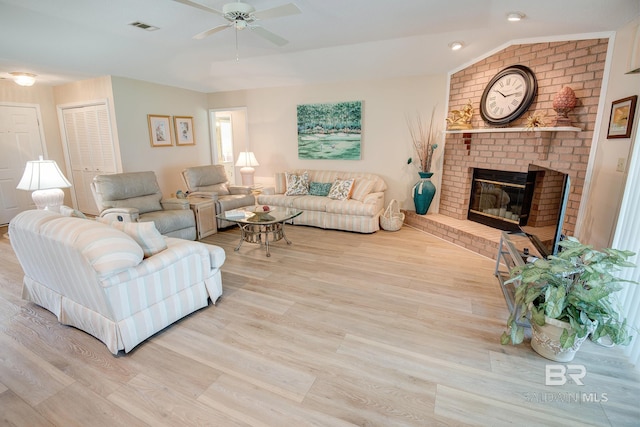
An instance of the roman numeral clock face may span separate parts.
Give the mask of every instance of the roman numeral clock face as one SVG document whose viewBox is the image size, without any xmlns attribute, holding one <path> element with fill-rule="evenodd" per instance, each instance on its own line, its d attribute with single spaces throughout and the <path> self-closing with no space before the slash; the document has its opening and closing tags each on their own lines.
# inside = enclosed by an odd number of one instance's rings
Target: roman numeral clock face
<svg viewBox="0 0 640 427">
<path fill-rule="evenodd" d="M 537 84 L 535 76 L 529 68 L 519 65 L 506 68 L 494 76 L 485 89 L 481 98 L 480 109 L 481 115 L 484 121 L 491 125 L 503 125 L 511 122 L 521 116 L 529 107 L 533 101 L 537 88 Z"/>
</svg>

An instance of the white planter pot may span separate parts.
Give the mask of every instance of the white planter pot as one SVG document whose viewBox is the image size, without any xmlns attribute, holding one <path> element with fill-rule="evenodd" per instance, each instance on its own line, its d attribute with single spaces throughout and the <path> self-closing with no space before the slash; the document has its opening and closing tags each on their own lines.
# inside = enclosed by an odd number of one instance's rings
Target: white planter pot
<svg viewBox="0 0 640 427">
<path fill-rule="evenodd" d="M 564 329 L 572 330 L 569 322 L 560 321 L 556 319 L 549 318 L 545 316 L 545 326 L 538 326 L 535 322 L 531 322 L 532 328 L 532 333 L 531 346 L 538 354 L 548 359 L 559 362 L 567 362 L 572 361 L 576 353 L 588 335 L 583 338 L 577 338 L 573 346 L 567 349 L 562 349 L 560 342 L 560 337 Z"/>
</svg>

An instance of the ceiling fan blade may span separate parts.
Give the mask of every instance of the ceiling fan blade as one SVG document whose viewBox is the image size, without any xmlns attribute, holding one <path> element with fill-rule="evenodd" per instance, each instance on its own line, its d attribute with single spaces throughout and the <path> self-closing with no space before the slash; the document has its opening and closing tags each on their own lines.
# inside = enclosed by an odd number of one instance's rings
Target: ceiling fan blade
<svg viewBox="0 0 640 427">
<path fill-rule="evenodd" d="M 287 16 L 301 13 L 302 11 L 296 5 L 292 3 L 287 4 L 283 5 L 257 12 L 252 13 L 256 18 L 261 20 L 266 19 Z"/>
<path fill-rule="evenodd" d="M 278 46 L 282 46 L 288 43 L 288 40 L 285 39 L 267 30 L 260 26 L 255 25 L 248 27 L 255 33 Z"/>
<path fill-rule="evenodd" d="M 196 8 L 222 16 L 224 16 L 223 12 L 217 10 L 201 4 L 188 0 L 174 0 L 174 1 Z"/>
<path fill-rule="evenodd" d="M 223 25 L 215 27 L 198 34 L 193 37 L 193 39 L 202 39 L 207 37 L 213 34 L 223 30 L 232 26 L 233 26 L 233 22 L 229 24 Z"/>
</svg>

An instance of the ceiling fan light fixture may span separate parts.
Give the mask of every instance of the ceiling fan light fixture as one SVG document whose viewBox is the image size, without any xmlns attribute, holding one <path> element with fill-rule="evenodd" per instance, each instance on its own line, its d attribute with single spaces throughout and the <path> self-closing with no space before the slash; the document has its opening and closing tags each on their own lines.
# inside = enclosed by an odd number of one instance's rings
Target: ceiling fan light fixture
<svg viewBox="0 0 640 427">
<path fill-rule="evenodd" d="M 449 48 L 453 51 L 457 51 L 461 49 L 465 45 L 460 41 L 455 41 L 449 44 Z"/>
<path fill-rule="evenodd" d="M 507 20 L 511 22 L 517 22 L 522 20 L 525 16 L 526 15 L 520 12 L 511 12 L 507 14 Z"/>
<path fill-rule="evenodd" d="M 31 73 L 21 72 L 13 72 L 9 73 L 11 74 L 15 83 L 21 86 L 25 86 L 26 87 L 31 86 L 35 83 L 35 79 L 36 75 Z"/>
<path fill-rule="evenodd" d="M 247 22 L 243 20 L 236 20 L 235 23 L 235 28 L 238 30 L 242 30 L 246 28 L 247 26 Z"/>
</svg>

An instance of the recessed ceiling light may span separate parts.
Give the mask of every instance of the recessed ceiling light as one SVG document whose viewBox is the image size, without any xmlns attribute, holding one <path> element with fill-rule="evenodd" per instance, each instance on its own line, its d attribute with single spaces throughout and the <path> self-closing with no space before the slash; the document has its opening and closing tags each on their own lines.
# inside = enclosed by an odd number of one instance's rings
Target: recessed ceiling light
<svg viewBox="0 0 640 427">
<path fill-rule="evenodd" d="M 507 14 L 507 20 L 511 22 L 517 22 L 521 20 L 525 17 L 525 14 L 524 14 L 520 12 L 511 12 Z"/>
<path fill-rule="evenodd" d="M 455 41 L 451 43 L 450 42 L 449 46 L 452 51 L 456 51 L 461 49 L 463 47 L 463 43 L 459 41 Z"/>
</svg>

